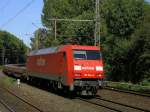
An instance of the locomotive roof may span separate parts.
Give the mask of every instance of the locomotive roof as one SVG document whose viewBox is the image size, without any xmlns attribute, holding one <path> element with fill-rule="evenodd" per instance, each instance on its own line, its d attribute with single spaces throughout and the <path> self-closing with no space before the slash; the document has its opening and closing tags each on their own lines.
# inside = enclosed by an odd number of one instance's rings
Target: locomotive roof
<svg viewBox="0 0 150 112">
<path fill-rule="evenodd" d="M 58 50 L 64 47 L 70 47 L 72 49 L 78 49 L 87 50 L 85 49 L 92 50 L 97 50 L 99 49 L 95 46 L 88 46 L 74 45 L 61 45 L 63 46 L 51 47 L 42 49 L 36 50 L 31 51 L 29 54 L 29 56 L 40 55 L 48 54 L 57 52 Z"/>
<path fill-rule="evenodd" d="M 58 49 L 58 47 L 52 47 L 48 48 L 41 49 L 37 50 L 34 50 L 30 52 L 29 56 L 38 55 L 40 55 L 52 53 L 56 52 Z"/>
</svg>

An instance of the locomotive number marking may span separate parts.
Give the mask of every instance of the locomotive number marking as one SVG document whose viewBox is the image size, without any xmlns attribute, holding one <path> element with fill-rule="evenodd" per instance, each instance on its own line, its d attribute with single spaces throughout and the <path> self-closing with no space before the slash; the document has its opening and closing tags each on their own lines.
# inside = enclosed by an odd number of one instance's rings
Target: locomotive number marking
<svg viewBox="0 0 150 112">
<path fill-rule="evenodd" d="M 94 70 L 94 67 L 82 67 L 82 70 Z"/>
<path fill-rule="evenodd" d="M 84 76 L 87 76 L 92 77 L 96 75 L 92 74 L 84 74 Z"/>
</svg>

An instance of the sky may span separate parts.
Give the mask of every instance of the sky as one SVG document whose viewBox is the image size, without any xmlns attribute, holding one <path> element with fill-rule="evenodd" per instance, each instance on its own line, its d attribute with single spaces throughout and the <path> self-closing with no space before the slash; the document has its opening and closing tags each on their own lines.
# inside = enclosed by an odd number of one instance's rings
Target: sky
<svg viewBox="0 0 150 112">
<path fill-rule="evenodd" d="M 0 0 L 0 30 L 5 30 L 13 34 L 25 42 L 25 44 L 29 46 L 30 44 L 30 37 L 33 36 L 33 32 L 37 29 L 37 27 L 41 27 L 41 16 L 43 5 L 43 0 Z M 6 23 L 7 23 L 7 21 L 15 15 L 24 7 L 29 3 L 31 3 L 29 2 L 33 1 L 31 5 L 23 11 L 14 19 L 4 26 L 1 26 Z M 33 24 L 34 22 L 36 25 L 37 26 L 36 28 Z"/>
<path fill-rule="evenodd" d="M 0 0 L 0 30 L 5 30 L 13 34 L 19 38 L 24 41 L 24 43 L 28 46 L 30 46 L 30 37 L 33 36 L 33 32 L 38 28 L 36 27 L 42 27 L 41 21 L 41 17 L 43 5 L 43 0 Z M 29 2 L 33 1 L 31 5 L 20 13 L 16 18 L 11 21 L 10 22 L 9 19 L 15 16 L 18 12 L 19 11 L 29 3 L 31 3 Z M 8 22 L 6 21 L 9 21 L 7 25 L 1 26 L 4 24 Z M 149 1 L 150 3 L 150 0 L 146 0 Z M 32 24 L 34 23 L 35 25 Z"/>
</svg>

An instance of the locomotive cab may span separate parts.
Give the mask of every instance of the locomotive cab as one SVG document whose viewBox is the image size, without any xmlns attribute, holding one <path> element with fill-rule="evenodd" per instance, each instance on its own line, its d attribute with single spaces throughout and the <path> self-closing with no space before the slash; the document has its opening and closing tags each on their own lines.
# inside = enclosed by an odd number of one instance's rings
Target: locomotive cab
<svg viewBox="0 0 150 112">
<path fill-rule="evenodd" d="M 97 92 L 98 88 L 103 86 L 104 73 L 103 68 L 102 56 L 99 49 L 88 50 L 86 49 L 73 49 L 73 54 L 74 74 L 73 73 L 74 81 L 74 85 L 75 89 L 77 89 L 78 93 L 80 90 L 80 94 L 85 95 L 95 95 Z"/>
</svg>

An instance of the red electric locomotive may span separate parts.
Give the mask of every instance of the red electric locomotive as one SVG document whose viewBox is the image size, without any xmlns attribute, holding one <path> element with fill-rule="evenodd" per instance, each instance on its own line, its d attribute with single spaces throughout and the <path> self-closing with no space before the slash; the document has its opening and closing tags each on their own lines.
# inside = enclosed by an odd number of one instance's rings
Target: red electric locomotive
<svg viewBox="0 0 150 112">
<path fill-rule="evenodd" d="M 36 77 L 41 79 L 45 79 L 56 88 L 63 89 L 67 87 L 70 91 L 74 91 L 79 93 L 83 95 L 95 95 L 97 92 L 98 88 L 102 86 L 104 77 L 103 62 L 100 50 L 98 47 L 94 46 L 90 46 L 70 45 L 64 45 L 62 46 L 49 48 L 32 51 L 29 55 L 27 61 L 27 74 L 31 77 Z"/>
</svg>

